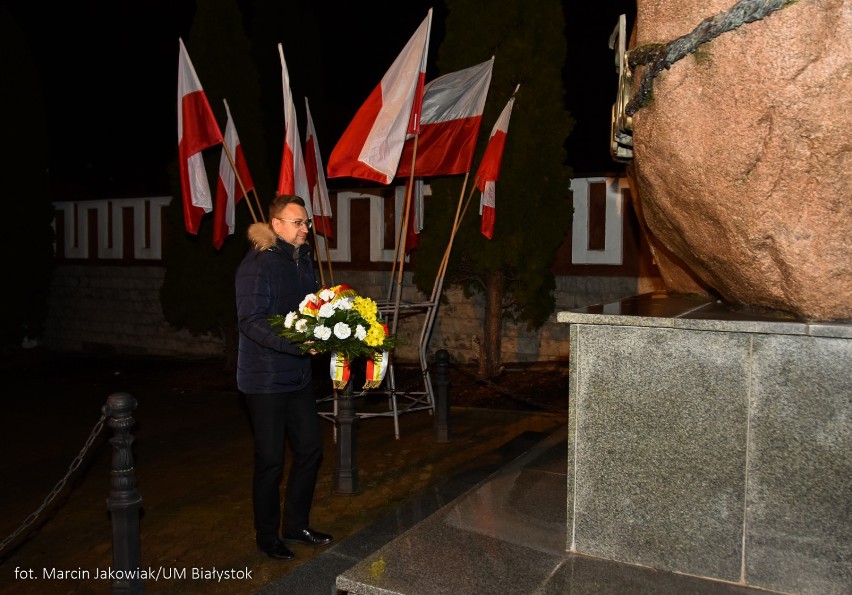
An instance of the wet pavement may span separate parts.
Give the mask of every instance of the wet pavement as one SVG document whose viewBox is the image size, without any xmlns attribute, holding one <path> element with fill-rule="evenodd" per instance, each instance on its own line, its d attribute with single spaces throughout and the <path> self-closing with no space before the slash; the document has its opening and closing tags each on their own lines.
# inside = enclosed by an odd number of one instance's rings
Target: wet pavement
<svg viewBox="0 0 852 595">
<path fill-rule="evenodd" d="M 111 357 L 80 357 L 33 353 L 3 360 L 3 414 L 0 418 L 0 539 L 6 539 L 37 509 L 65 475 L 98 422 L 108 395 L 125 390 L 137 400 L 134 453 L 138 488 L 143 500 L 140 524 L 142 569 L 159 576 L 143 581 L 148 593 L 221 593 L 290 592 L 286 579 L 288 573 L 303 580 L 312 559 L 351 542 L 347 538 L 377 531 L 388 518 L 407 515 L 411 523 L 452 498 L 566 424 L 566 414 L 456 407 L 450 408 L 451 442 L 437 443 L 434 437 L 434 418 L 427 410 L 400 415 L 400 439 L 395 440 L 392 417 L 361 418 L 357 427 L 358 494 L 335 492 L 336 448 L 332 423 L 323 421 L 326 446 L 312 513 L 312 527 L 335 535 L 336 546 L 315 549 L 293 546 L 297 558 L 289 563 L 269 559 L 255 550 L 251 517 L 251 433 L 241 398 L 220 362 Z M 112 527 L 105 503 L 110 491 L 111 430 L 104 426 L 58 497 L 39 514 L 34 524 L 7 548 L 0 559 L 0 593 L 103 593 L 111 591 Z M 375 406 L 364 399 L 357 408 Z"/>
</svg>

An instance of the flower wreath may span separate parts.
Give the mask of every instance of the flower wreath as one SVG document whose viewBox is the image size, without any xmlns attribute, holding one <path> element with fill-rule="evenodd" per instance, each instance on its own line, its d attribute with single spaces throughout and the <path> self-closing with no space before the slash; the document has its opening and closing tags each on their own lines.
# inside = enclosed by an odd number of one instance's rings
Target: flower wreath
<svg viewBox="0 0 852 595">
<path fill-rule="evenodd" d="M 387 326 L 381 317 L 376 302 L 360 295 L 350 286 L 341 284 L 309 294 L 302 300 L 297 311 L 272 316 L 269 320 L 272 327 L 279 336 L 299 345 L 303 353 L 311 351 L 322 353 L 331 352 L 330 374 L 335 389 L 343 389 L 350 377 L 350 364 L 353 359 L 362 355 L 367 357 L 367 376 L 363 389 L 378 387 L 384 378 L 388 364 L 388 351 L 396 346 L 396 338 L 389 334 Z"/>
</svg>

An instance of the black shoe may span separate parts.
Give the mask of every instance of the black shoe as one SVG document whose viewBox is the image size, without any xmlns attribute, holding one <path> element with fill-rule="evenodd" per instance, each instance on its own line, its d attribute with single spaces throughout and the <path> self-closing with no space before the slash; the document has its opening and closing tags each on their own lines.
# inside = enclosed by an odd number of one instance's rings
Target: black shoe
<svg viewBox="0 0 852 595">
<path fill-rule="evenodd" d="M 281 540 L 276 539 L 272 544 L 258 544 L 258 549 L 271 558 L 282 560 L 291 560 L 295 558 L 295 554 L 290 550 L 286 546 Z"/>
<path fill-rule="evenodd" d="M 311 547 L 321 547 L 329 544 L 334 540 L 331 535 L 309 529 L 305 529 L 291 533 L 285 533 L 282 541 L 286 544 L 292 544 L 303 545 Z"/>
</svg>

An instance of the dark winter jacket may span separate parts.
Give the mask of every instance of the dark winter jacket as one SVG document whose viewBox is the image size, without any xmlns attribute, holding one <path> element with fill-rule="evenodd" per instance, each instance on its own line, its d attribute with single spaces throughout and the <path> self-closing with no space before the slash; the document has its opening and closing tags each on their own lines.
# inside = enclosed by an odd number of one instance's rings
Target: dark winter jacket
<svg viewBox="0 0 852 595">
<path fill-rule="evenodd" d="M 311 380 L 311 356 L 301 354 L 298 346 L 278 336 L 272 329 L 268 321 L 269 316 L 296 311 L 306 295 L 318 290 L 312 267 L 310 246 L 305 244 L 297 251 L 293 246 L 277 238 L 268 225 L 255 224 L 250 227 L 249 236 L 253 244 L 237 269 L 235 283 L 239 335 L 237 371 L 238 389 L 248 394 L 292 392 L 304 388 Z"/>
</svg>

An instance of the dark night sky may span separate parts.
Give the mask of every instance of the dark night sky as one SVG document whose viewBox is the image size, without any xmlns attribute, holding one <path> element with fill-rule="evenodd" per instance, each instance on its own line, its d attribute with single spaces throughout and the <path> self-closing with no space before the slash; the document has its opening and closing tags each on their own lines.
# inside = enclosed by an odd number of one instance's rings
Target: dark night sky
<svg viewBox="0 0 852 595">
<path fill-rule="evenodd" d="M 163 169 L 176 156 L 176 97 L 177 37 L 188 35 L 195 2 L 191 0 L 153 0 L 143 3 L 104 1 L 44 4 L 2 1 L 2 6 L 23 31 L 40 69 L 50 141 L 50 168 L 55 190 L 75 188 L 87 193 L 86 186 L 97 179 L 102 191 L 127 195 L 162 194 L 170 192 Z M 564 0 L 569 55 L 566 67 L 566 106 L 576 120 L 575 128 L 566 145 L 575 174 L 598 173 L 620 169 L 609 157 L 607 146 L 611 103 L 615 100 L 616 76 L 608 38 L 620 13 L 628 13 L 628 28 L 632 25 L 635 1 L 619 0 L 604 3 Z M 354 103 L 342 120 L 347 121 L 377 83 L 434 2 L 411 0 L 395 4 L 344 2 L 345 10 L 323 10 L 322 17 L 329 26 L 358 32 L 360 39 L 371 39 L 370 64 L 360 69 L 364 91 L 350 93 Z M 338 71 L 322 73 L 329 80 L 344 80 L 354 70 L 343 52 Z M 382 30 L 396 22 L 405 23 L 399 35 L 401 41 L 380 43 Z M 320 134 L 320 143 L 326 158 L 343 129 Z M 443 25 L 434 22 L 430 56 L 436 55 Z M 293 82 L 301 76 L 288 61 Z M 311 109 L 318 124 L 324 116 Z M 379 7 L 383 8 L 383 19 L 375 18 Z M 337 21 L 327 20 L 337 14 Z"/>
</svg>

